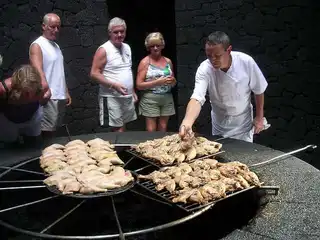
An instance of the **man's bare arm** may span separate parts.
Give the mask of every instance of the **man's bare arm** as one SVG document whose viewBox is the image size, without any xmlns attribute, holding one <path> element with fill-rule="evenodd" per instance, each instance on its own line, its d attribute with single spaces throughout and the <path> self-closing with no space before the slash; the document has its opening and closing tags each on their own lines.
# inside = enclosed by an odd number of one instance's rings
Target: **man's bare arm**
<svg viewBox="0 0 320 240">
<path fill-rule="evenodd" d="M 201 109 L 201 105 L 200 102 L 195 99 L 191 99 L 188 104 L 187 107 L 185 116 L 181 124 L 181 125 L 185 125 L 187 127 L 192 127 L 192 126 L 198 117 L 200 113 Z"/>
<path fill-rule="evenodd" d="M 256 109 L 256 115 L 255 117 L 259 119 L 262 119 L 264 116 L 264 94 L 262 93 L 263 94 L 255 95 Z"/>
<path fill-rule="evenodd" d="M 101 48 L 97 50 L 94 56 L 90 73 L 90 77 L 95 81 L 100 84 L 106 86 L 112 86 L 112 83 L 106 79 L 102 73 L 105 65 L 106 65 L 107 61 L 106 53 L 104 49 L 102 48 Z"/>
<path fill-rule="evenodd" d="M 43 58 L 41 49 L 39 45 L 37 44 L 33 44 L 30 49 L 30 52 L 29 57 L 31 65 L 36 68 L 40 75 L 43 89 L 44 90 L 44 94 L 43 98 L 47 100 L 49 100 L 51 96 L 51 92 L 43 70 Z"/>
</svg>

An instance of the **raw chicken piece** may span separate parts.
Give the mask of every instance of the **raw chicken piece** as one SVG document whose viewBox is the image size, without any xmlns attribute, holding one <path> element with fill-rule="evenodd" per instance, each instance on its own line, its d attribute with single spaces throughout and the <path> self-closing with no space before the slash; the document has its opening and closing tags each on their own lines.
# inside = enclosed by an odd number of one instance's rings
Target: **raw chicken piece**
<svg viewBox="0 0 320 240">
<path fill-rule="evenodd" d="M 57 144 L 53 144 L 45 148 L 42 152 L 43 153 L 50 151 L 59 150 L 63 150 L 65 147 L 63 145 Z"/>
<path fill-rule="evenodd" d="M 117 155 L 116 151 L 110 152 L 103 150 L 99 151 L 89 154 L 92 155 L 90 156 L 97 160 L 99 161 L 105 159 L 109 157 L 113 157 L 117 156 Z"/>
<path fill-rule="evenodd" d="M 86 146 L 86 143 L 85 143 L 81 140 L 78 139 L 76 140 L 71 141 L 65 145 L 65 147 L 69 147 L 73 146 L 78 145 Z"/>
<path fill-rule="evenodd" d="M 99 161 L 99 162 L 108 161 L 112 163 L 110 164 L 119 165 L 123 165 L 124 163 L 117 155 L 115 156 L 113 156 L 105 158 Z"/>
<path fill-rule="evenodd" d="M 95 145 L 95 146 L 103 144 L 102 145 L 110 146 L 108 147 L 113 148 L 115 147 L 112 144 L 111 145 L 109 141 L 106 141 L 100 138 L 96 138 L 92 140 L 89 140 L 87 143 L 90 147 Z"/>
<path fill-rule="evenodd" d="M 80 190 L 81 186 L 81 184 L 75 179 L 76 180 L 66 183 L 64 189 L 62 193 L 65 194 L 71 194 L 75 192 L 78 192 Z"/>
</svg>

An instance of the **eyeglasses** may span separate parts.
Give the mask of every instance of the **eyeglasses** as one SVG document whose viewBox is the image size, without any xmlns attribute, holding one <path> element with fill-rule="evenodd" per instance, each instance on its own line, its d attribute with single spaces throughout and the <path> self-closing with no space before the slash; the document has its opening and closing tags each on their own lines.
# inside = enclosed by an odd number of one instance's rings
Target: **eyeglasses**
<svg viewBox="0 0 320 240">
<path fill-rule="evenodd" d="M 119 34 L 124 34 L 125 31 L 124 30 L 121 30 L 117 31 L 112 31 L 112 33 L 117 35 L 117 34 L 121 33 Z"/>
<path fill-rule="evenodd" d="M 162 45 L 150 45 L 149 48 L 156 48 L 154 47 L 159 48 L 162 46 Z"/>
</svg>

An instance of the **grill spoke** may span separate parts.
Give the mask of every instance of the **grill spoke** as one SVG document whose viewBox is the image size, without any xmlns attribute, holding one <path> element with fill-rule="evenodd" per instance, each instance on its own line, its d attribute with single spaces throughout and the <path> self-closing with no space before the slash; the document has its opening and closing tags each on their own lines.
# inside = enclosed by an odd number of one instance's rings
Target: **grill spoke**
<svg viewBox="0 0 320 240">
<path fill-rule="evenodd" d="M 133 171 L 137 172 L 141 171 L 149 167 L 154 166 L 152 165 L 148 165 L 146 166 L 135 170 Z"/>
<path fill-rule="evenodd" d="M 2 183 L 32 183 L 43 182 L 43 180 L 8 180 L 6 181 L 0 181 L 0 185 Z"/>
<path fill-rule="evenodd" d="M 44 201 L 52 199 L 58 197 L 58 195 L 54 195 L 56 196 L 53 196 L 42 199 L 27 203 L 23 204 L 8 208 L 4 209 L 0 209 L 0 213 L 6 212 L 12 210 L 20 208 L 27 206 L 29 206 L 37 203 L 44 202 Z"/>
<path fill-rule="evenodd" d="M 131 189 L 130 191 L 136 194 L 144 197 L 148 199 L 150 199 L 157 202 L 170 206 L 171 206 L 173 205 L 167 202 L 162 201 L 157 199 L 143 194 L 138 192 Z"/>
<path fill-rule="evenodd" d="M 18 164 L 12 167 L 8 167 L 7 170 L 0 174 L 0 178 L 2 177 L 11 171 L 15 169 L 18 169 L 19 167 L 24 165 L 28 163 L 39 159 L 39 157 L 34 157 L 36 158 L 32 158 L 28 160 Z M 3 168 L 2 166 L 1 168 Z"/>
<path fill-rule="evenodd" d="M 44 173 L 40 172 L 39 172 L 28 170 L 17 168 L 13 168 L 4 166 L 0 166 L 0 169 L 3 169 L 11 171 L 16 171 L 28 173 L 39 175 L 45 175 Z"/>
<path fill-rule="evenodd" d="M 125 237 L 122 230 L 118 216 L 115 205 L 113 197 L 111 196 L 112 207 L 113 207 L 114 214 L 117 224 L 119 232 L 119 236 L 120 240 L 125 240 Z"/>
<path fill-rule="evenodd" d="M 40 185 L 36 186 L 30 186 L 14 187 L 10 187 L 0 188 L 0 191 L 10 190 L 14 190 L 29 189 L 43 188 L 47 187 L 44 185 Z"/>
<path fill-rule="evenodd" d="M 65 214 L 59 218 L 47 227 L 40 232 L 41 233 L 43 233 L 49 230 L 50 229 L 65 218 L 73 212 L 83 204 L 86 200 L 81 201 L 78 205 L 77 205 Z"/>
<path fill-rule="evenodd" d="M 125 163 L 126 164 L 122 167 L 126 168 L 124 167 L 128 167 L 127 166 L 132 160 L 136 158 L 137 157 L 133 156 Z"/>
</svg>

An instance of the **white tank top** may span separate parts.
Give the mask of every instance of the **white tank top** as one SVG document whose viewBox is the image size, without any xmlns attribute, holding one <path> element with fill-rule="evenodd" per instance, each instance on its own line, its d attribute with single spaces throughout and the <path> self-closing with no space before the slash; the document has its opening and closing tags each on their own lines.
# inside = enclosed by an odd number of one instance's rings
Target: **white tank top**
<svg viewBox="0 0 320 240">
<path fill-rule="evenodd" d="M 52 94 L 51 99 L 66 99 L 66 86 L 64 68 L 64 61 L 62 53 L 59 46 L 54 42 L 47 39 L 41 36 L 33 42 L 30 47 L 35 43 L 39 45 L 41 49 L 43 58 L 43 70 L 50 89 Z"/>
<path fill-rule="evenodd" d="M 132 62 L 131 55 L 131 49 L 128 44 L 122 43 L 121 51 L 117 48 L 109 41 L 106 42 L 98 48 L 104 48 L 106 52 L 106 58 L 107 56 L 106 62 L 107 62 L 103 70 L 103 74 L 106 79 L 113 82 L 117 82 L 123 84 L 127 89 L 127 95 L 123 95 L 115 90 L 100 84 L 100 88 L 99 93 L 100 96 L 109 97 L 132 97 L 133 87 Z"/>
</svg>

